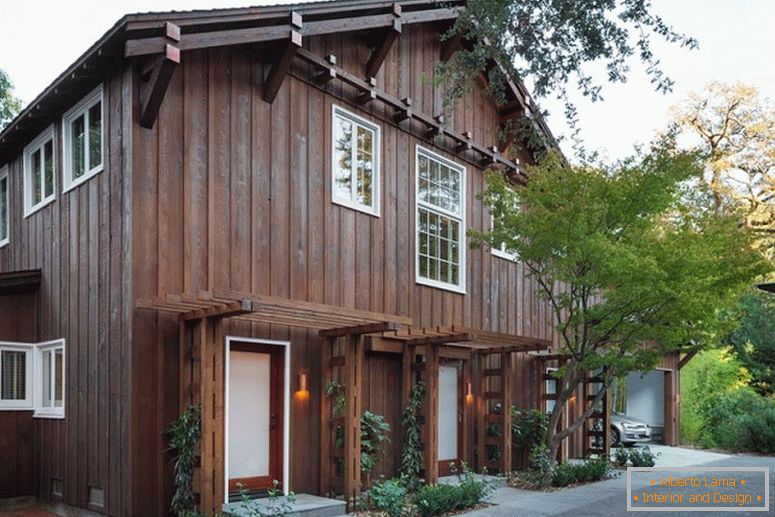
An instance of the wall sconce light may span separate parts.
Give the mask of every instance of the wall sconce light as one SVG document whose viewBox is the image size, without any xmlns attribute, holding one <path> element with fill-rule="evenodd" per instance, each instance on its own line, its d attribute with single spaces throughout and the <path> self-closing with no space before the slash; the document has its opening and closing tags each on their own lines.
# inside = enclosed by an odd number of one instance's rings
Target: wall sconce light
<svg viewBox="0 0 775 517">
<path fill-rule="evenodd" d="M 575 395 L 571 395 L 573 396 L 569 397 L 568 401 L 570 404 L 574 404 L 576 402 L 577 396 Z"/>
<path fill-rule="evenodd" d="M 466 387 L 466 400 L 469 404 L 470 403 L 472 402 L 474 397 L 473 396 L 472 384 L 471 382 L 467 382 Z"/>
<path fill-rule="evenodd" d="M 308 391 L 307 386 L 307 374 L 302 372 L 298 376 L 298 391 L 301 392 L 306 392 Z"/>
</svg>

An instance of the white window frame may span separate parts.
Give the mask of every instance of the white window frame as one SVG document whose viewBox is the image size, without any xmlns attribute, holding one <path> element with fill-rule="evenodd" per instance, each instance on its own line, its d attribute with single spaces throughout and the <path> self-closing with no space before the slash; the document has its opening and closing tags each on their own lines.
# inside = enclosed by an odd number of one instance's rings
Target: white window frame
<svg viewBox="0 0 775 517">
<path fill-rule="evenodd" d="M 380 218 L 381 192 L 381 162 L 380 158 L 381 152 L 381 127 L 374 123 L 358 115 L 335 104 L 332 104 L 331 133 L 331 191 L 333 203 Z M 351 181 L 351 199 L 337 198 L 335 185 L 336 179 L 335 170 L 336 142 L 334 136 L 334 129 L 337 117 L 343 118 L 358 126 L 373 132 L 373 149 L 372 156 L 373 164 L 372 193 L 372 207 L 353 201 L 355 197 L 352 193 L 357 182 Z M 356 162 L 354 155 L 357 151 L 357 136 L 354 132 L 356 142 L 352 149 L 353 157 L 352 162 L 351 177 L 358 172 L 354 170 Z"/>
<path fill-rule="evenodd" d="M 0 411 L 5 411 L 32 410 L 34 397 L 33 382 L 34 360 L 33 348 L 30 344 L 9 342 L 0 342 L 0 368 L 2 367 L 2 351 L 24 352 L 26 354 L 25 367 L 25 399 L 21 400 L 5 400 L 0 397 Z M 0 377 L 2 371 L 0 370 Z"/>
<path fill-rule="evenodd" d="M 34 379 L 35 409 L 33 417 L 39 418 L 62 419 L 65 417 L 66 396 L 66 353 L 65 346 L 66 344 L 64 339 L 59 339 L 51 341 L 39 343 L 35 345 L 35 374 Z M 43 353 L 57 350 L 62 349 L 62 403 L 61 407 L 51 406 L 43 406 L 42 374 L 43 370 Z M 55 363 L 50 370 L 51 379 L 50 388 L 52 390 L 51 397 L 53 405 L 55 389 Z"/>
<path fill-rule="evenodd" d="M 415 283 L 466 295 L 467 260 L 466 239 L 466 215 L 467 205 L 466 200 L 467 172 L 465 167 L 448 159 L 443 156 L 417 144 L 415 150 L 414 174 L 415 178 L 415 248 L 414 252 L 415 258 Z M 420 208 L 456 220 L 460 223 L 460 234 L 459 252 L 460 256 L 459 271 L 459 284 L 454 284 L 440 281 L 420 276 L 420 239 L 419 216 Z M 419 200 L 419 160 L 421 155 L 441 163 L 445 166 L 457 170 L 460 174 L 460 213 L 455 213 Z"/>
<path fill-rule="evenodd" d="M 518 252 L 509 252 L 505 247 L 505 243 L 501 242 L 500 247 L 492 247 L 491 252 L 493 255 L 503 259 L 515 262 L 518 260 L 519 256 Z M 490 219 L 491 229 L 494 229 L 495 223 L 495 219 L 493 214 L 491 212 Z M 510 187 L 506 188 L 514 193 L 514 189 Z"/>
<path fill-rule="evenodd" d="M 0 249 L 9 244 L 11 231 L 11 222 L 10 215 L 11 217 L 10 204 L 10 189 L 9 168 L 7 165 L 0 167 L 0 180 L 6 179 L 6 196 L 5 205 L 7 225 L 6 230 L 7 234 L 4 238 L 0 238 Z"/>
<path fill-rule="evenodd" d="M 104 170 L 105 157 L 105 107 L 103 85 L 101 84 L 63 115 L 62 124 L 63 143 L 62 147 L 63 171 L 63 194 L 84 183 Z M 89 127 L 88 112 L 98 102 L 100 103 L 101 131 L 101 164 L 88 168 L 80 178 L 73 179 L 71 140 L 72 142 L 71 125 L 74 120 L 84 115 L 85 130 L 87 135 L 85 139 L 85 159 L 87 164 L 90 159 L 90 140 L 88 136 Z"/>
<path fill-rule="evenodd" d="M 55 136 L 54 125 L 52 124 L 23 149 L 23 180 L 24 186 L 23 190 L 24 204 L 25 209 L 24 214 L 25 218 L 29 216 L 55 201 L 57 189 L 57 163 L 56 140 Z M 31 156 L 36 152 L 40 150 L 42 154 L 42 159 L 45 160 L 45 145 L 50 139 L 52 143 L 53 177 L 53 187 L 51 196 L 42 198 L 41 201 L 34 205 L 32 203 L 32 190 L 33 184 L 32 179 Z M 45 194 L 45 161 L 44 163 L 43 178 L 41 178 Z"/>
<path fill-rule="evenodd" d="M 544 390 L 547 395 L 557 395 L 558 398 L 561 385 L 560 380 L 555 378 L 556 379 L 545 379 L 544 381 L 545 385 Z M 547 414 L 551 414 L 559 399 L 546 399 L 544 402 L 544 412 Z M 547 367 L 544 374 L 549 375 L 559 369 L 555 367 Z M 550 386 L 552 386 L 554 393 L 550 393 Z M 549 409 L 549 404 L 552 403 L 552 409 Z"/>
</svg>

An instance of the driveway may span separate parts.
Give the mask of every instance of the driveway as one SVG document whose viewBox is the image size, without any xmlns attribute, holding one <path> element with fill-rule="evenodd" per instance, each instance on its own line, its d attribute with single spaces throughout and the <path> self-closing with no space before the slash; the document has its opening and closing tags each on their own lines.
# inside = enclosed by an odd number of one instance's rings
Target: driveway
<svg viewBox="0 0 775 517">
<path fill-rule="evenodd" d="M 626 513 L 626 478 L 623 473 L 620 477 L 603 481 L 560 490 L 555 492 L 539 492 L 507 487 L 497 488 L 491 499 L 492 506 L 482 510 L 463 514 L 467 517 L 532 517 L 553 516 L 576 517 L 609 517 L 620 516 Z M 656 445 L 650 445 L 652 451 L 661 453 L 657 460 L 657 466 L 715 466 L 738 467 L 746 466 L 769 467 L 770 473 L 770 494 L 775 496 L 775 457 L 723 454 L 698 450 Z M 775 506 L 771 501 L 770 512 L 702 512 L 702 516 L 742 516 L 761 517 L 765 515 L 775 515 Z M 685 512 L 658 512 L 659 517 L 678 516 L 686 516 Z"/>
</svg>

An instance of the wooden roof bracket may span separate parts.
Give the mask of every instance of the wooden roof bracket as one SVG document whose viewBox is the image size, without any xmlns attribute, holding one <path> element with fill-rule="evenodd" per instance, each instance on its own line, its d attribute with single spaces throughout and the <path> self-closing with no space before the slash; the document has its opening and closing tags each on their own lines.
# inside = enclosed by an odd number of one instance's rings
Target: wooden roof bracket
<svg viewBox="0 0 775 517">
<path fill-rule="evenodd" d="M 352 335 L 360 335 L 390 331 L 397 331 L 400 327 L 400 325 L 394 322 L 379 322 L 360 325 L 319 330 L 319 337 L 340 337 Z"/>
<path fill-rule="evenodd" d="M 366 79 L 371 78 L 376 76 L 383 63 L 394 43 L 401 34 L 402 30 L 401 14 L 402 10 L 400 3 L 393 3 L 393 14 L 395 18 L 392 23 L 392 26 L 386 30 L 380 43 L 376 45 L 369 59 L 366 64 Z"/>
<path fill-rule="evenodd" d="M 290 35 L 268 75 L 264 85 L 264 101 L 272 103 L 276 97 L 291 67 L 297 52 L 302 46 L 302 18 L 300 14 L 296 12 L 292 12 L 290 16 L 290 24 L 291 26 Z"/>
<path fill-rule="evenodd" d="M 142 108 L 140 118 L 140 126 L 147 129 L 152 129 L 158 117 L 159 110 L 173 75 L 180 62 L 180 49 L 175 45 L 179 43 L 181 36 L 180 27 L 166 21 L 165 28 L 165 43 L 161 55 L 152 56 L 141 72 L 141 78 L 147 81 L 144 87 L 144 91 L 141 95 Z"/>
</svg>

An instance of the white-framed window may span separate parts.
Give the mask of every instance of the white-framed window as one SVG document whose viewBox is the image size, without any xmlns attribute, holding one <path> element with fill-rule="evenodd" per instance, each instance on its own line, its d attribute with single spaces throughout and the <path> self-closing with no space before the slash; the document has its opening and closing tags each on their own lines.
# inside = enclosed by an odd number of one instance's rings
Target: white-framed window
<svg viewBox="0 0 775 517">
<path fill-rule="evenodd" d="M 63 117 L 63 192 L 66 192 L 86 181 L 103 170 L 104 154 L 104 112 L 103 87 L 100 85 L 66 113 Z"/>
<path fill-rule="evenodd" d="M 34 410 L 33 416 L 40 418 L 65 418 L 65 339 L 60 339 L 41 343 L 26 343 L 0 342 L 0 410 Z"/>
<path fill-rule="evenodd" d="M 512 250 L 509 250 L 505 242 L 501 242 L 500 245 L 495 245 L 491 248 L 492 254 L 501 258 L 512 261 L 516 261 L 519 254 Z M 491 214 L 491 226 L 493 230 L 497 228 L 499 224 L 499 222 L 495 216 Z M 514 210 L 519 210 L 518 202 L 515 202 Z M 515 192 L 512 188 L 508 188 L 509 192 L 513 194 Z"/>
<path fill-rule="evenodd" d="M 56 165 L 54 138 L 54 125 L 48 128 L 24 149 L 23 158 L 25 218 L 41 208 L 54 201 L 55 197 L 56 181 L 55 177 Z"/>
<path fill-rule="evenodd" d="M 379 217 L 380 208 L 380 127 L 336 105 L 332 105 L 332 202 Z"/>
<path fill-rule="evenodd" d="M 558 395 L 558 386 L 560 381 L 553 377 L 553 378 L 545 380 L 545 395 Z M 548 399 L 544 401 L 545 411 L 548 415 L 552 413 L 556 404 L 556 399 Z M 555 368 L 546 368 L 545 373 L 547 375 L 551 375 L 558 370 Z"/>
<path fill-rule="evenodd" d="M 65 382 L 65 340 L 57 340 L 36 345 L 36 373 L 35 377 L 36 393 L 35 416 L 47 418 L 64 418 Z"/>
<path fill-rule="evenodd" d="M 445 289 L 460 293 L 465 293 L 466 252 L 465 247 L 465 192 L 466 168 L 424 148 L 416 146 L 416 170 L 416 279 L 417 283 Z"/>
<path fill-rule="evenodd" d="M 33 409 L 32 385 L 33 359 L 32 347 L 26 344 L 0 343 L 0 409 L 10 410 Z"/>
<path fill-rule="evenodd" d="M 8 244 L 10 240 L 10 207 L 8 166 L 0 167 L 0 248 Z"/>
</svg>

